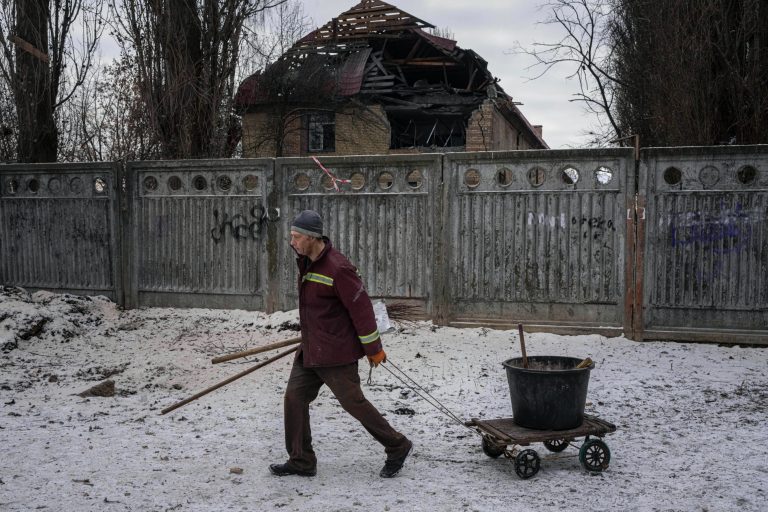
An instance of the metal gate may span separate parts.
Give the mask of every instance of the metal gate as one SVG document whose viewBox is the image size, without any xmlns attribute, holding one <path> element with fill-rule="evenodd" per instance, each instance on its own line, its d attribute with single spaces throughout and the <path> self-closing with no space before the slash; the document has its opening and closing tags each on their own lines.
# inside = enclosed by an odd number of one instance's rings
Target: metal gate
<svg viewBox="0 0 768 512">
<path fill-rule="evenodd" d="M 267 267 L 269 263 L 267 225 L 277 214 L 268 210 L 267 198 L 272 187 L 273 159 L 235 160 L 132 162 L 127 164 L 126 177 L 131 196 L 130 209 L 124 212 L 125 238 L 131 240 L 126 275 L 131 276 L 126 295 L 126 307 L 151 306 L 268 309 Z"/>
<path fill-rule="evenodd" d="M 765 328 L 768 324 L 768 146 L 645 149 L 641 153 L 641 196 L 647 203 L 644 240 L 645 256 L 640 266 L 644 271 L 644 304 L 643 333 L 636 333 L 639 339 L 674 339 L 766 343 L 768 339 Z"/>
<path fill-rule="evenodd" d="M 443 238 L 438 265 L 442 273 L 443 320 L 455 325 L 482 325 L 509 326 L 523 321 L 528 328 L 572 332 L 581 328 L 590 332 L 621 333 L 624 320 L 624 311 L 627 190 L 634 186 L 632 149 L 605 150 L 531 151 L 495 153 L 466 153 L 446 156 L 444 166 Z"/>
<path fill-rule="evenodd" d="M 118 189 L 118 168 L 114 163 L 80 164 L 25 164 L 0 166 L 0 283 L 34 289 L 42 289 L 88 295 L 104 295 L 118 302 L 122 300 L 121 259 L 121 245 L 117 227 Z"/>
<path fill-rule="evenodd" d="M 277 238 L 281 253 L 280 288 L 283 292 L 281 306 L 288 309 L 297 307 L 297 272 L 293 252 L 289 244 L 289 229 L 292 218 L 303 209 L 315 209 L 323 216 L 325 230 L 332 242 L 358 268 L 370 296 L 410 302 L 423 308 L 427 314 L 431 308 L 432 286 L 433 228 L 440 206 L 433 203 L 440 182 L 441 156 L 432 154 L 425 155 L 336 157 L 321 158 L 316 162 L 308 158 L 280 159 L 276 161 L 276 181 L 281 184 L 283 220 Z"/>
</svg>

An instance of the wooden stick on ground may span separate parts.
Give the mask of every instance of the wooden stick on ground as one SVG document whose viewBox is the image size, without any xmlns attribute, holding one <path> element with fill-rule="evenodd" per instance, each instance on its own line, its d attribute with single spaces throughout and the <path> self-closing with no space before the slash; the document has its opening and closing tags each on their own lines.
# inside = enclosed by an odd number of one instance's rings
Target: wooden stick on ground
<svg viewBox="0 0 768 512">
<path fill-rule="evenodd" d="M 519 335 L 521 347 L 522 356 L 523 360 L 523 367 L 528 369 L 528 363 L 524 339 L 523 327 L 522 323 L 519 323 L 518 326 Z"/>
<path fill-rule="evenodd" d="M 247 350 L 240 352 L 229 354 L 212 359 L 212 364 L 215 364 L 260 353 L 279 348 L 296 344 L 301 342 L 301 337 L 296 337 L 290 339 Z"/>
<path fill-rule="evenodd" d="M 243 351 L 229 354 L 217 357 L 211 360 L 212 364 L 216 364 L 229 361 L 236 359 L 295 344 L 301 342 L 301 337 L 298 337 Z M 400 303 L 386 304 L 387 314 L 392 321 L 403 323 L 415 323 L 419 313 L 419 307 L 415 305 L 406 303 L 398 302 Z"/>
<path fill-rule="evenodd" d="M 162 410 L 160 414 L 164 415 L 205 395 L 248 374 L 298 350 L 298 345 L 284 352 L 278 354 L 252 367 L 229 378 L 190 397 Z"/>
</svg>

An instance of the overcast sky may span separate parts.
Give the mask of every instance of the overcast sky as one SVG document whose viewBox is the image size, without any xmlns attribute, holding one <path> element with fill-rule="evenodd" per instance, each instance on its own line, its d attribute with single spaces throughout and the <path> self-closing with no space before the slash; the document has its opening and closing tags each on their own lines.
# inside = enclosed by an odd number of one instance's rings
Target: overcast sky
<svg viewBox="0 0 768 512">
<path fill-rule="evenodd" d="M 533 80 L 528 79 L 539 72 L 525 69 L 533 63 L 530 57 L 508 53 L 517 40 L 526 49 L 534 42 L 554 42 L 562 35 L 554 27 L 537 23 L 547 18 L 547 13 L 537 7 L 541 2 L 524 0 L 396 0 L 389 3 L 441 29 L 448 29 L 454 36 L 461 48 L 474 50 L 488 62 L 489 71 L 499 79 L 502 87 L 514 100 L 523 103 L 519 107 L 532 125 L 543 125 L 543 137 L 552 149 L 584 146 L 589 138 L 583 134 L 596 124 L 591 114 L 585 113 L 580 103 L 570 101 L 578 91 L 578 81 L 565 78 L 574 70 L 566 67 L 555 68 L 543 77 Z M 313 27 L 319 27 L 357 4 L 357 0 L 303 0 L 304 11 L 313 22 Z"/>
</svg>

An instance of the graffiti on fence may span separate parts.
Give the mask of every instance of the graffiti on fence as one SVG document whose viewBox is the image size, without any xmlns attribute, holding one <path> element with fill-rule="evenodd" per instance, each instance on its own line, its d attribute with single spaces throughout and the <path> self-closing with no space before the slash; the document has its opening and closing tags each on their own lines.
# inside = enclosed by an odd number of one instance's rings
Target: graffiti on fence
<svg viewBox="0 0 768 512">
<path fill-rule="evenodd" d="M 571 225 L 587 226 L 585 227 L 589 228 L 584 230 L 582 236 L 586 238 L 591 235 L 594 240 L 598 240 L 604 237 L 605 233 L 608 231 L 616 231 L 613 219 L 606 219 L 601 216 L 588 217 L 584 216 L 579 218 L 574 216 L 571 219 Z"/>
<path fill-rule="evenodd" d="M 720 210 L 714 213 L 698 211 L 687 212 L 672 218 L 670 230 L 672 247 L 687 246 L 697 243 L 712 247 L 717 252 L 736 252 L 747 246 L 752 233 L 752 215 L 743 209 L 742 203 L 737 203 L 734 209 L 723 208 L 722 203 Z"/>
<path fill-rule="evenodd" d="M 566 217 L 564 212 L 558 215 L 554 215 L 541 213 L 536 214 L 532 212 L 528 212 L 527 225 L 533 225 L 537 224 L 542 225 L 547 225 L 553 229 L 556 225 L 563 229 L 566 227 Z"/>
<path fill-rule="evenodd" d="M 235 214 L 231 216 L 227 213 L 221 213 L 217 210 L 213 211 L 215 222 L 215 226 L 211 231 L 211 237 L 215 243 L 222 241 L 228 232 L 236 241 L 250 238 L 257 241 L 261 236 L 266 222 L 277 222 L 280 216 L 279 209 L 272 208 L 268 209 L 261 205 L 255 205 L 249 210 L 250 217 L 240 214 Z"/>
<path fill-rule="evenodd" d="M 584 216 L 580 217 L 572 216 L 570 222 L 572 226 L 586 226 L 582 236 L 586 239 L 592 233 L 593 238 L 598 239 L 606 230 L 616 231 L 614 223 L 612 219 L 606 219 L 601 216 L 588 217 Z M 551 228 L 558 227 L 562 229 L 566 228 L 568 222 L 565 213 L 561 213 L 556 215 L 541 213 L 528 212 L 527 219 L 528 226 L 537 225 L 545 225 Z"/>
<path fill-rule="evenodd" d="M 606 237 L 606 233 L 610 231 L 616 232 L 616 228 L 613 219 L 606 219 L 601 216 L 595 216 L 591 217 L 583 216 L 571 216 L 570 223 L 572 227 L 577 228 L 578 235 L 585 239 L 590 238 L 599 244 L 602 243 L 603 248 L 610 249 L 610 239 Z M 553 229 L 557 227 L 564 230 L 568 226 L 567 213 L 552 214 L 528 212 L 527 217 L 527 222 L 528 226 L 542 225 Z"/>
<path fill-rule="evenodd" d="M 763 215 L 758 211 L 746 211 L 741 203 L 737 203 L 733 208 L 726 207 L 721 200 L 720 208 L 713 212 L 699 210 L 682 213 L 672 217 L 670 224 L 670 241 L 672 248 L 694 248 L 701 249 L 706 257 L 711 260 L 708 265 L 703 258 L 697 258 L 689 263 L 693 266 L 689 269 L 698 279 L 708 281 L 718 278 L 722 274 L 724 256 L 746 250 L 749 246 L 753 233 L 753 223 L 763 220 Z"/>
</svg>

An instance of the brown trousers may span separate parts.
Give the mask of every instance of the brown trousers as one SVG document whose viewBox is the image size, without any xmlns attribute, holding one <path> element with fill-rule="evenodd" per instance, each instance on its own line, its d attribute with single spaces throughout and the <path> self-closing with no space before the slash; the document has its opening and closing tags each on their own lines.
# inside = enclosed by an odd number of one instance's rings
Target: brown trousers
<svg viewBox="0 0 768 512">
<path fill-rule="evenodd" d="M 384 446 L 388 458 L 395 458 L 403 455 L 408 450 L 409 442 L 405 436 L 395 431 L 381 414 L 364 396 L 361 388 L 357 362 L 342 366 L 305 368 L 300 354 L 294 362 L 287 386 L 284 399 L 285 442 L 289 456 L 288 465 L 299 470 L 315 470 L 317 460 L 312 445 L 309 410 L 309 405 L 317 396 L 323 384 L 329 387 L 345 411 L 358 420 L 367 431 L 380 443 Z"/>
</svg>

